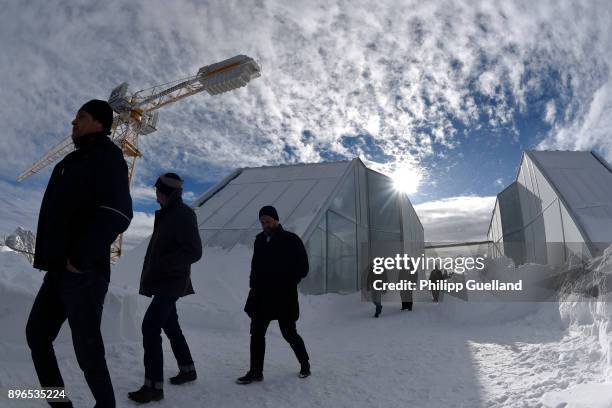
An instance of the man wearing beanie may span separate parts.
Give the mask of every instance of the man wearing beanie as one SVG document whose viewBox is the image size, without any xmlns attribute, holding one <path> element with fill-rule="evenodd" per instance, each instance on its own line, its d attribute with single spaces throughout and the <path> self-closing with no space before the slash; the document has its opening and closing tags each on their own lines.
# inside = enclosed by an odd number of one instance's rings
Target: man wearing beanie
<svg viewBox="0 0 612 408">
<path fill-rule="evenodd" d="M 155 184 L 157 200 L 161 207 L 155 214 L 154 228 L 144 260 L 140 286 L 140 294 L 153 298 L 145 314 L 142 325 L 145 373 L 144 384 L 139 390 L 129 393 L 128 397 L 132 400 L 141 403 L 161 400 L 164 396 L 163 391 L 163 356 L 161 332 L 163 330 L 170 341 L 171 347 L 178 364 L 179 374 L 169 379 L 171 384 L 178 385 L 197 379 L 194 363 L 188 345 L 180 327 L 177 314 L 176 303 L 179 298 L 194 293 L 190 277 L 192 263 L 198 262 L 202 255 L 202 247 L 195 212 L 181 200 L 183 181 L 176 173 L 166 173 L 158 178 Z"/>
<path fill-rule="evenodd" d="M 83 105 L 72 122 L 72 138 L 76 148 L 55 166 L 44 195 L 39 214 L 34 262 L 35 268 L 47 271 L 30 313 L 26 328 L 26 335 L 35 369 L 42 387 L 64 387 L 52 344 L 66 319 L 70 325 L 75 353 L 88 385 L 96 401 L 96 407 L 115 407 L 115 401 L 113 389 L 106 363 L 104 345 L 100 330 L 103 304 L 110 278 L 110 246 L 120 233 L 126 230 L 132 218 L 132 203 L 129 191 L 128 170 L 121 150 L 108 138 L 114 113 L 108 103 L 100 100 L 92 100 Z M 71 407 L 71 402 L 49 402 L 51 406 Z"/>
<path fill-rule="evenodd" d="M 263 206 L 259 212 L 259 218 L 263 231 L 256 236 L 251 266 L 250 281 L 250 289 L 244 310 L 251 319 L 250 368 L 246 374 L 235 381 L 240 384 L 249 384 L 255 381 L 262 381 L 265 350 L 265 335 L 271 320 L 277 320 L 283 337 L 290 345 L 300 364 L 299 378 L 307 378 L 310 374 L 309 358 L 303 340 L 296 330 L 296 322 L 299 316 L 297 285 L 307 275 L 309 267 L 307 254 L 301 238 L 294 233 L 284 230 L 279 221 L 279 215 L 273 206 Z"/>
</svg>

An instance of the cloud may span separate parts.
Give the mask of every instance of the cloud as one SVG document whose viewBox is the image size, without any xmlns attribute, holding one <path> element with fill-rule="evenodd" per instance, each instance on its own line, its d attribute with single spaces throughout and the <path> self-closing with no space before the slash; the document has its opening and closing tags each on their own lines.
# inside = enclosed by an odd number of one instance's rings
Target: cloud
<svg viewBox="0 0 612 408">
<path fill-rule="evenodd" d="M 462 0 L 392 1 L 373 7 L 369 0 L 296 1 L 260 0 L 247 5 L 236 0 L 210 0 L 206 2 L 147 0 L 97 2 L 60 0 L 52 2 L 6 2 L 0 15 L 0 46 L 5 56 L 0 63 L 0 121 L 4 126 L 0 144 L 0 178 L 11 179 L 71 131 L 69 123 L 78 107 L 89 98 L 107 98 L 114 87 L 128 81 L 131 92 L 194 75 L 200 67 L 244 52 L 262 65 L 262 77 L 242 89 L 218 96 L 196 95 L 161 109 L 157 132 L 140 138 L 139 149 L 145 154 L 136 164 L 134 198 L 138 205 L 152 202 L 152 191 L 146 188 L 163 171 L 173 170 L 200 183 L 220 180 L 231 168 L 321 161 L 359 156 L 377 170 L 391 174 L 405 167 L 422 177 L 419 185 L 434 185 L 444 180 L 430 180 L 431 160 L 443 156 L 449 168 L 464 157 L 463 147 L 476 130 L 500 144 L 521 143 L 521 147 L 597 149 L 611 160 L 612 83 L 610 78 L 612 9 L 607 1 L 527 1 L 497 2 Z M 534 112 L 551 130 L 525 141 L 517 137 L 522 120 Z M 35 208 L 41 200 L 30 190 L 39 189 L 44 173 L 26 180 L 19 200 L 30 200 L 23 208 Z"/>
<path fill-rule="evenodd" d="M 422 203 L 414 206 L 425 231 L 425 240 L 430 243 L 443 242 L 467 242 L 482 241 L 487 239 L 487 233 L 496 197 L 460 196 Z"/>
<path fill-rule="evenodd" d="M 141 184 L 133 184 L 131 187 L 130 193 L 132 197 L 133 202 L 140 203 L 155 204 L 156 200 L 155 188 L 152 186 L 148 186 Z"/>
<path fill-rule="evenodd" d="M 572 111 L 570 122 L 588 122 L 588 102 L 609 75 L 609 7 L 606 2 L 553 1 L 492 3 L 484 1 L 391 2 L 372 9 L 370 1 L 298 2 L 259 1 L 245 7 L 241 2 L 213 0 L 206 2 L 145 0 L 138 1 L 25 3 L 9 2 L 0 18 L 0 39 L 4 53 L 12 57 L 3 60 L 1 85 L 3 100 L 0 112 L 6 135 L 0 150 L 8 159 L 0 165 L 0 174 L 10 173 L 35 159 L 70 130 L 68 124 L 77 107 L 90 97 L 107 97 L 111 89 L 126 80 L 133 91 L 194 74 L 200 66 L 244 52 L 259 60 L 264 74 L 245 89 L 216 97 L 197 95 L 161 110 L 159 131 L 142 138 L 141 147 L 147 157 L 137 169 L 136 180 L 149 179 L 161 167 L 196 173 L 200 181 L 216 180 L 230 167 L 320 161 L 326 152 L 346 157 L 356 153 L 341 142 L 341 136 L 370 133 L 385 159 L 361 152 L 365 158 L 382 164 L 420 161 L 434 154 L 435 149 L 452 149 L 461 141 L 459 128 L 478 126 L 483 118 L 488 125 L 514 128 L 513 115 L 526 110 L 530 99 L 544 93 L 552 69 L 558 78 L 559 109 Z M 590 129 L 606 116 L 593 114 Z"/>
<path fill-rule="evenodd" d="M 602 154 L 609 162 L 612 162 L 612 80 L 604 84 L 593 94 L 592 99 L 585 109 L 586 113 L 577 121 L 555 126 L 546 139 L 543 140 L 538 146 L 539 149 L 583 150 L 595 150 Z"/>
<path fill-rule="evenodd" d="M 122 246 L 122 250 L 129 251 L 139 244 L 145 239 L 149 237 L 153 231 L 154 215 L 146 212 L 134 212 L 133 218 L 127 231 L 124 233 Z"/>
<path fill-rule="evenodd" d="M 546 105 L 545 112 L 545 118 L 544 118 L 547 123 L 552 124 L 555 122 L 556 112 L 556 106 L 554 100 L 550 100 Z"/>
<path fill-rule="evenodd" d="M 35 232 L 38 218 L 38 214 L 42 200 L 42 192 L 38 189 L 32 189 L 14 185 L 0 179 L 0 237 L 10 234 L 19 226 Z"/>
</svg>

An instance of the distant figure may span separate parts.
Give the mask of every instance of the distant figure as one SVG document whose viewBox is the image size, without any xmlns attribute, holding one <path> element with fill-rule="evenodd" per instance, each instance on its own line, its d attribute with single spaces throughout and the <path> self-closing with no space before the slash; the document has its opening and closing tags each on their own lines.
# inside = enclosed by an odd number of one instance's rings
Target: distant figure
<svg viewBox="0 0 612 408">
<path fill-rule="evenodd" d="M 388 282 L 388 276 L 385 268 L 380 275 L 373 272 L 373 262 L 368 266 L 366 286 L 366 291 L 370 293 L 372 303 L 375 305 L 375 311 L 374 318 L 378 318 L 382 311 L 382 295 L 386 293 L 386 290 L 380 289 L 381 283 L 386 283 Z M 375 281 L 379 280 L 382 281 L 375 286 Z"/>
<path fill-rule="evenodd" d="M 47 272 L 32 307 L 26 327 L 26 337 L 41 387 L 65 387 L 52 345 L 66 319 L 70 326 L 76 358 L 98 407 L 115 407 L 114 392 L 106 362 L 103 340 L 100 329 L 104 301 L 110 278 L 110 247 L 117 236 L 128 228 L 132 218 L 132 203 L 129 191 L 128 169 L 121 150 L 109 137 L 114 113 L 106 101 L 92 99 L 79 109 L 72 123 L 72 139 L 76 149 L 64 157 L 53 169 L 40 209 L 33 266 Z M 50 406 L 72 407 L 72 402 L 49 402 Z"/>
<path fill-rule="evenodd" d="M 141 403 L 163 400 L 163 356 L 161 332 L 163 330 L 170 341 L 171 347 L 178 364 L 179 372 L 175 377 L 170 378 L 170 383 L 176 385 L 194 381 L 197 377 L 193 360 L 189 348 L 178 321 L 176 303 L 179 298 L 194 293 L 190 277 L 192 264 L 198 261 L 202 255 L 202 248 L 196 216 L 193 210 L 181 200 L 183 180 L 175 173 L 167 173 L 159 177 L 155 185 L 157 200 L 161 207 L 155 214 L 154 228 L 144 260 L 140 286 L 140 294 L 153 298 L 145 314 L 142 325 L 145 374 L 144 385 L 137 391 L 128 393 L 129 399 Z"/>
<path fill-rule="evenodd" d="M 429 280 L 433 283 L 437 283 L 443 280 L 444 278 L 442 271 L 436 267 L 430 274 Z M 437 288 L 431 290 L 432 298 L 435 303 L 439 302 L 439 298 L 440 292 Z"/>
<path fill-rule="evenodd" d="M 307 254 L 301 238 L 294 233 L 284 230 L 279 221 L 278 213 L 273 206 L 263 206 L 259 212 L 259 218 L 263 231 L 256 236 L 251 266 L 250 281 L 250 289 L 244 309 L 251 319 L 250 362 L 250 369 L 246 374 L 235 381 L 239 384 L 249 384 L 255 381 L 262 381 L 265 350 L 265 335 L 271 320 L 277 320 L 283 337 L 290 345 L 300 364 L 299 378 L 305 378 L 311 375 L 308 355 L 303 340 L 296 330 L 296 322 L 299 317 L 299 308 L 297 286 L 301 279 L 307 276 L 309 267 Z"/>
<path fill-rule="evenodd" d="M 404 290 L 400 290 L 400 294 L 402 305 L 401 309 L 402 311 L 406 310 L 411 311 L 413 307 L 413 291 L 408 289 Z M 399 271 L 398 278 L 399 281 L 405 280 L 406 281 L 410 281 L 414 282 L 416 277 L 417 276 L 411 273 L 413 269 L 413 265 L 411 261 L 409 261 L 409 269 L 402 269 Z"/>
</svg>

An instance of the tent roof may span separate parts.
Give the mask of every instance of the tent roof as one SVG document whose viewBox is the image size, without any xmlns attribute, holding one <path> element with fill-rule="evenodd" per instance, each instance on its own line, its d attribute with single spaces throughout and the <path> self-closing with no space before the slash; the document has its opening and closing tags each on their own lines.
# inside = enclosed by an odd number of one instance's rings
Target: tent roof
<svg viewBox="0 0 612 408">
<path fill-rule="evenodd" d="M 592 243 L 607 243 L 612 242 L 612 169 L 606 161 L 593 152 L 573 151 L 526 151 L 525 153 L 537 166 L 555 190 L 567 208 L 578 227 L 583 233 L 585 240 Z"/>
<path fill-rule="evenodd" d="M 350 161 L 239 169 L 213 187 L 194 201 L 194 208 L 198 217 L 199 226 L 204 245 L 211 246 L 232 247 L 238 243 L 249 244 L 260 230 L 259 221 L 257 215 L 260 208 L 265 205 L 272 205 L 276 207 L 283 225 L 303 238 L 311 224 L 317 221 L 331 199 L 352 167 L 354 160 Z"/>
</svg>

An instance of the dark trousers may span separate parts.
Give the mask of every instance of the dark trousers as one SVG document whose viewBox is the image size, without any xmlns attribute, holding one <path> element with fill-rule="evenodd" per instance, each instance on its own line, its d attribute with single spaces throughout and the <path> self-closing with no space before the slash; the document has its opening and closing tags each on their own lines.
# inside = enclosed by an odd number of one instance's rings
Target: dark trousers
<svg viewBox="0 0 612 408">
<path fill-rule="evenodd" d="M 26 331 L 27 342 L 31 351 L 32 358 L 41 387 L 64 387 L 64 383 L 59 369 L 54 351 L 53 344 L 66 318 L 71 328 L 73 345 L 79 366 L 83 372 L 87 383 L 96 401 L 96 408 L 116 407 L 113 389 L 105 358 L 105 351 L 100 329 L 104 300 L 108 287 L 108 282 L 100 275 L 94 272 L 76 273 L 62 271 L 46 273 L 43 283 L 36 297 L 27 322 Z"/>
<path fill-rule="evenodd" d="M 173 353 L 178 363 L 179 367 L 193 367 L 193 360 L 188 345 L 180 327 L 176 307 L 177 297 L 160 296 L 156 295 L 153 298 L 145 314 L 142 327 L 144 354 L 145 377 L 145 381 L 153 382 L 157 388 L 161 388 L 163 381 L 163 354 L 161 332 L 163 330 L 169 339 Z"/>
<path fill-rule="evenodd" d="M 263 372 L 263 368 L 265 352 L 265 335 L 271 320 L 265 319 L 258 319 L 256 318 L 251 320 L 250 335 L 251 333 L 250 350 L 250 371 L 259 374 Z M 303 339 L 297 332 L 296 327 L 296 322 L 292 320 L 278 320 L 279 325 L 283 338 L 288 342 L 295 354 L 299 362 L 303 365 L 309 363 L 309 357 L 307 353 Z"/>
</svg>

